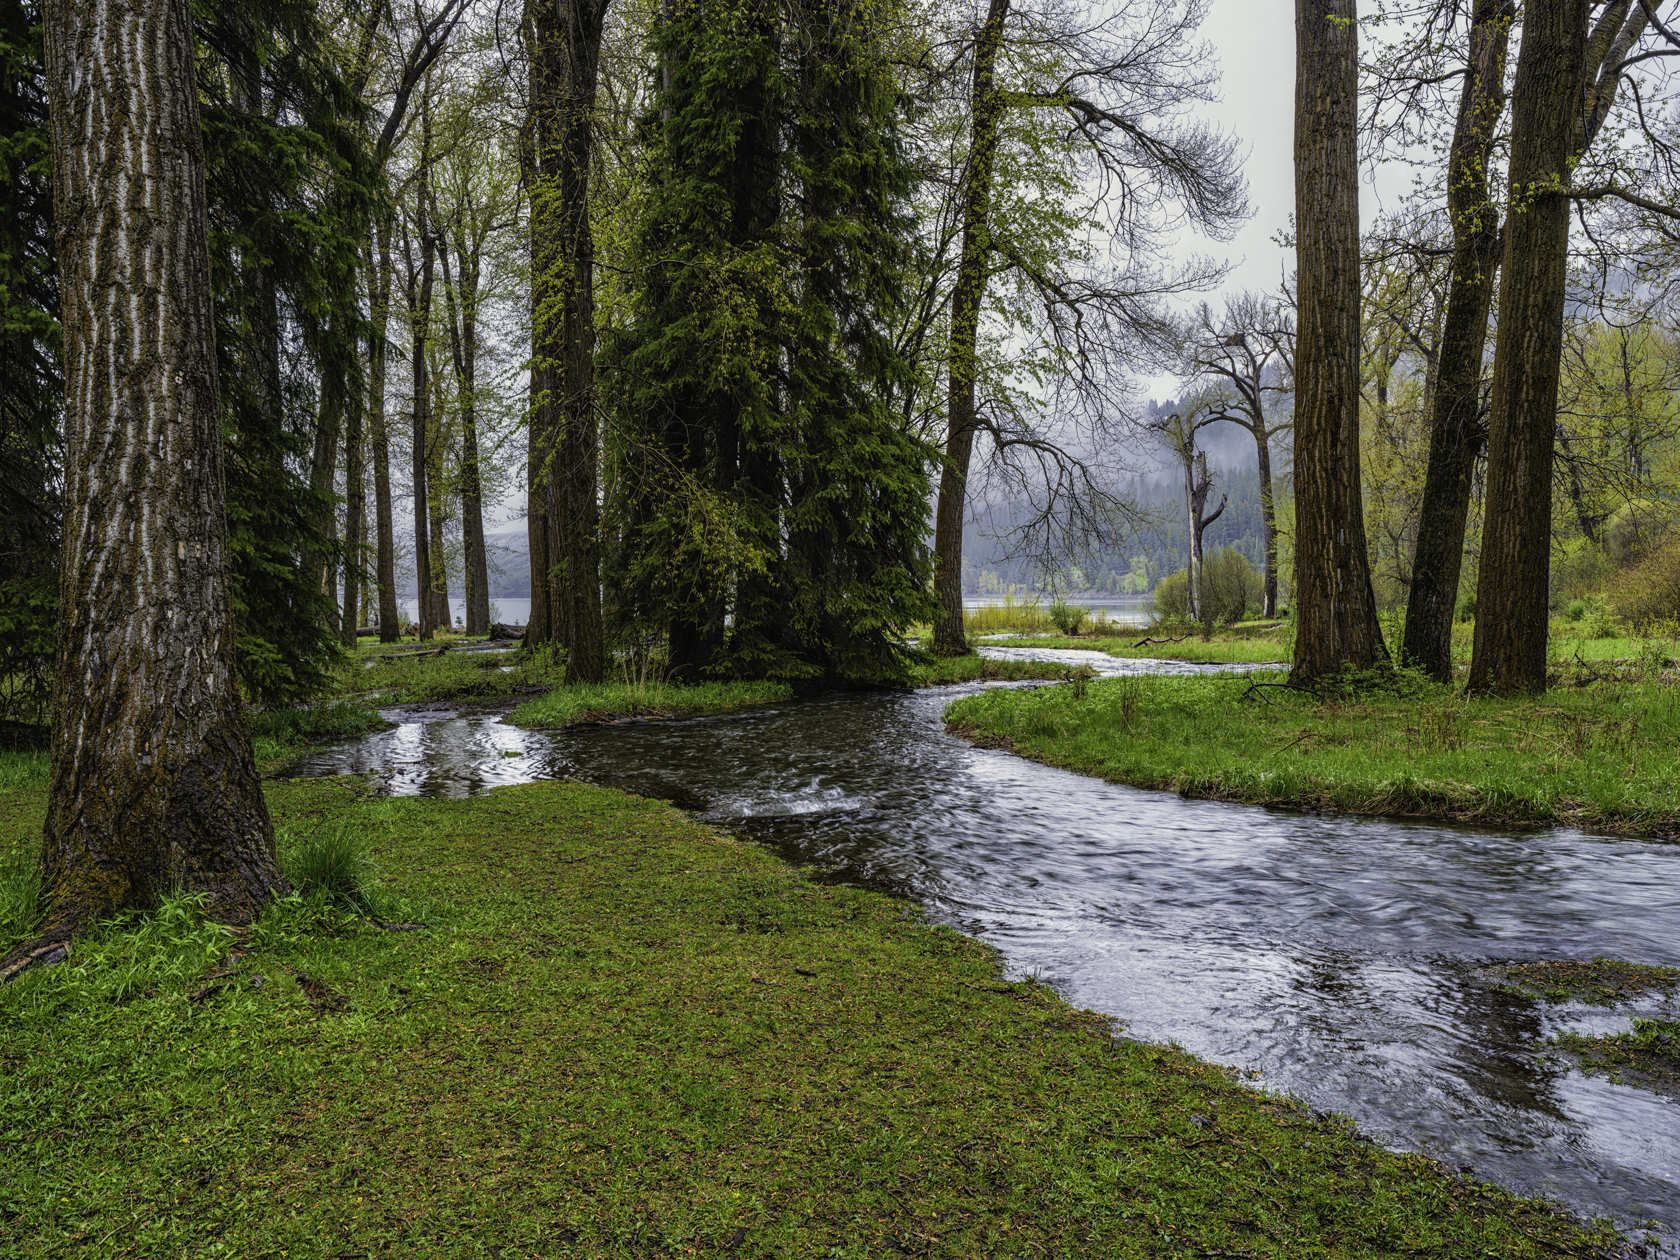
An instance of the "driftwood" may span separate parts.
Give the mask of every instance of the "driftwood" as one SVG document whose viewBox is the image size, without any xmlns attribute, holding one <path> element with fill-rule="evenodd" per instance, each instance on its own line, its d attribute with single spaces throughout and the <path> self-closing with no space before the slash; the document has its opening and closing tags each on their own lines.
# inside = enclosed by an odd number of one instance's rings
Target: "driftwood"
<svg viewBox="0 0 1680 1260">
<path fill-rule="evenodd" d="M 434 648 L 425 648 L 415 651 L 386 653 L 372 658 L 377 661 L 387 661 L 408 658 L 441 656 L 452 649 L 453 644 L 446 642 Z"/>
<path fill-rule="evenodd" d="M 488 637 L 489 641 L 516 641 L 523 638 L 525 632 L 524 627 L 497 623 L 490 627 Z"/>
<path fill-rule="evenodd" d="M 1156 639 L 1147 637 L 1137 642 L 1132 645 L 1134 649 L 1143 646 L 1153 644 L 1170 644 L 1179 643 L 1192 636 L 1188 634 L 1177 638 L 1168 638 Z"/>
</svg>

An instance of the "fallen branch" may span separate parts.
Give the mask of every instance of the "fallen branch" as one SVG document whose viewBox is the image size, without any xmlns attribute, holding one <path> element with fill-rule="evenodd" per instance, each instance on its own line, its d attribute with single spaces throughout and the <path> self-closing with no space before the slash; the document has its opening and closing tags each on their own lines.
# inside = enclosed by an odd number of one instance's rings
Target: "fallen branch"
<svg viewBox="0 0 1680 1260">
<path fill-rule="evenodd" d="M 1250 698 L 1256 691 L 1262 688 L 1275 688 L 1295 690 L 1307 693 L 1319 699 L 1319 694 L 1315 688 L 1302 684 L 1296 684 L 1288 682 L 1271 682 L 1251 681 L 1248 688 L 1238 699 L 1243 700 Z"/>
<path fill-rule="evenodd" d="M 1159 639 L 1149 638 L 1145 638 L 1132 645 L 1134 649 L 1142 646 L 1154 644 L 1175 644 L 1183 641 L 1191 636 L 1189 634 L 1176 638 L 1165 638 Z"/>
</svg>

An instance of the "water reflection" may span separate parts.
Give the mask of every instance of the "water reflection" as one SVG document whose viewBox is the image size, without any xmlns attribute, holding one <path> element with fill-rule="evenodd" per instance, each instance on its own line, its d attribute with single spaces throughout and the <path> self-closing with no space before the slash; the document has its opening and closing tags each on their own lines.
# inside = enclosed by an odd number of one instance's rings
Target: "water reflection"
<svg viewBox="0 0 1680 1260">
<path fill-rule="evenodd" d="M 1477 971 L 1489 961 L 1603 955 L 1680 965 L 1680 849 L 1562 831 L 1525 834 L 1258 810 L 1118 787 L 973 747 L 942 732 L 940 711 L 962 688 L 906 695 L 830 697 L 730 717 L 551 734 L 526 733 L 487 717 L 422 714 L 392 732 L 313 756 L 303 773 L 373 772 L 395 791 L 461 795 L 535 778 L 577 777 L 676 800 L 765 840 L 791 857 L 918 898 L 938 916 L 985 935 L 1017 969 L 1051 979 L 1076 1003 L 1119 1015 L 1138 1038 L 1177 1041 L 1201 1056 L 1259 1071 L 1263 1083 L 1354 1116 L 1366 1131 L 1528 1191 L 1551 1194 L 1580 1211 L 1680 1228 L 1680 1105 L 1577 1073 L 1533 1047 L 1561 1027 L 1623 1026 L 1624 1015 L 1543 1006 L 1495 989 Z"/>
</svg>

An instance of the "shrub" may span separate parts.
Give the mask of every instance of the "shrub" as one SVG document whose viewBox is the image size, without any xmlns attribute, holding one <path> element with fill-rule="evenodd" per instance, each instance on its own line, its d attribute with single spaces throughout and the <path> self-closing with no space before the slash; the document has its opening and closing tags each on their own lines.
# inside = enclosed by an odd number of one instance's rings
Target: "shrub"
<svg viewBox="0 0 1680 1260">
<path fill-rule="evenodd" d="M 1168 623 L 1182 622 L 1187 619 L 1188 593 L 1188 573 L 1182 570 L 1177 573 L 1161 578 L 1157 583 L 1152 596 L 1151 610 L 1157 622 Z"/>
<path fill-rule="evenodd" d="M 1077 636 L 1089 614 L 1088 608 L 1068 604 L 1059 599 L 1048 607 L 1047 616 L 1060 632 L 1069 636 Z"/>
<path fill-rule="evenodd" d="M 1262 580 L 1245 556 L 1235 546 L 1227 546 L 1204 557 L 1200 612 L 1202 621 L 1228 625 L 1244 620 L 1250 610 L 1259 606 L 1262 596 Z"/>
<path fill-rule="evenodd" d="M 1680 618 L 1680 541 L 1668 540 L 1655 547 L 1643 558 L 1614 574 L 1606 583 L 1604 598 L 1598 602 L 1627 622 L 1635 634 L 1650 634 L 1660 624 Z"/>
<path fill-rule="evenodd" d="M 1576 598 L 1569 602 L 1566 613 L 1567 619 L 1572 622 L 1580 622 L 1587 611 L 1587 604 L 1584 599 Z"/>
</svg>

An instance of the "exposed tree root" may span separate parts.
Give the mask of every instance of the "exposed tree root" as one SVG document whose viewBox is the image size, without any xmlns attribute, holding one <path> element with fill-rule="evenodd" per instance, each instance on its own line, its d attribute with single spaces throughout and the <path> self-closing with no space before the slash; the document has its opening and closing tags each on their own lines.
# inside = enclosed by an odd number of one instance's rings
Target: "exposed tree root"
<svg viewBox="0 0 1680 1260">
<path fill-rule="evenodd" d="M 35 966 L 51 966 L 63 961 L 67 957 L 69 934 L 62 932 L 56 932 L 16 948 L 0 962 L 0 983 L 8 982 Z"/>
</svg>

